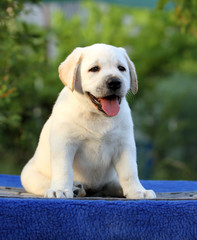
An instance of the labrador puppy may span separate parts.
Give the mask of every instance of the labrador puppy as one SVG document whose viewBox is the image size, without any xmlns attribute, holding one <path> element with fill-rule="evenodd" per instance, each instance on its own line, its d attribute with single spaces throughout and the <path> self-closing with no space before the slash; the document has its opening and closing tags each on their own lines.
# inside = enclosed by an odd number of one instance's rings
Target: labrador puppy
<svg viewBox="0 0 197 240">
<path fill-rule="evenodd" d="M 74 186 L 76 187 L 78 183 L 82 184 L 85 191 L 81 192 L 81 196 L 90 190 L 94 192 L 104 191 L 107 196 L 119 197 L 124 196 L 129 199 L 155 198 L 156 196 L 152 190 L 146 190 L 139 181 L 136 160 L 136 149 L 133 130 L 133 123 L 130 110 L 125 97 L 130 87 L 134 95 L 138 89 L 137 77 L 134 65 L 123 48 L 118 48 L 110 45 L 102 44 L 94 44 L 94 45 L 82 48 L 77 48 L 59 65 L 59 76 L 62 82 L 66 85 L 60 93 L 58 98 L 53 108 L 52 114 L 45 124 L 42 130 L 37 148 L 34 155 L 24 168 L 21 174 L 21 180 L 26 191 L 37 195 L 41 195 L 50 198 L 72 198 Z"/>
</svg>

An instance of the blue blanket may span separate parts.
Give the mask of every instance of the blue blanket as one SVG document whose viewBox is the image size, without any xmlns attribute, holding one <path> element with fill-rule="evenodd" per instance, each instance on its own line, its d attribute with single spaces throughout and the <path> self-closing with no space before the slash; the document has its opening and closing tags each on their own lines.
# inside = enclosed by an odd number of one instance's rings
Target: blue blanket
<svg viewBox="0 0 197 240">
<path fill-rule="evenodd" d="M 0 198 L 0 239 L 4 240 L 11 239 L 17 240 L 20 239 L 57 239 L 92 240 L 106 239 L 118 240 L 122 239 L 159 240 L 193 240 L 197 239 L 197 201 L 193 200 L 167 201 L 154 200 L 120 201 L 90 200 L 74 200 L 52 199 L 32 199 Z M 197 182 L 193 181 L 141 181 L 146 188 L 151 188 L 158 192 L 197 191 Z M 0 186 L 4 186 L 21 187 L 20 178 L 16 176 L 0 175 Z"/>
</svg>

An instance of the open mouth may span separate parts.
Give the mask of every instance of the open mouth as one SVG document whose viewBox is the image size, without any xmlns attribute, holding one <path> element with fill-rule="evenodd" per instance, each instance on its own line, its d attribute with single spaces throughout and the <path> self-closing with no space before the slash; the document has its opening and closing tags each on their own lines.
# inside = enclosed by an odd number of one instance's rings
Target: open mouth
<svg viewBox="0 0 197 240">
<path fill-rule="evenodd" d="M 89 97 L 92 102 L 98 109 L 98 110 L 103 112 L 107 115 L 111 117 L 117 115 L 120 109 L 121 98 L 119 96 L 113 95 L 108 96 L 104 97 L 100 97 L 98 98 L 91 94 L 92 93 L 87 92 L 88 97 Z"/>
</svg>

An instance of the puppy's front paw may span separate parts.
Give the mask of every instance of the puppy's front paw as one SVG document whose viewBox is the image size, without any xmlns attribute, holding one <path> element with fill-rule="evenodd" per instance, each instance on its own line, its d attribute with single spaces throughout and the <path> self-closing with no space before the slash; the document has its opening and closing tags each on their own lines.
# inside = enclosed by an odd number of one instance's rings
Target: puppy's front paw
<svg viewBox="0 0 197 240">
<path fill-rule="evenodd" d="M 152 190 L 145 190 L 144 188 L 144 190 L 133 192 L 126 195 L 126 198 L 129 199 L 152 199 L 156 198 L 156 195 L 154 191 Z"/>
<path fill-rule="evenodd" d="M 47 190 L 46 191 L 44 197 L 49 198 L 73 198 L 73 192 L 68 190 L 59 190 L 53 189 L 49 189 Z"/>
</svg>

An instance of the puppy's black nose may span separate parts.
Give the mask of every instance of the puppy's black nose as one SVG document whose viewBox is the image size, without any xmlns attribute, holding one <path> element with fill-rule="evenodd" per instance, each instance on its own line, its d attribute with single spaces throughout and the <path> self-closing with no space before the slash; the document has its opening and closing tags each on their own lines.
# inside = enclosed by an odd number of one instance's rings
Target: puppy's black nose
<svg viewBox="0 0 197 240">
<path fill-rule="evenodd" d="M 121 86 L 121 82 L 119 78 L 113 77 L 111 78 L 109 78 L 107 82 L 107 85 L 108 89 L 116 91 L 114 90 L 116 90 L 120 88 Z"/>
</svg>

